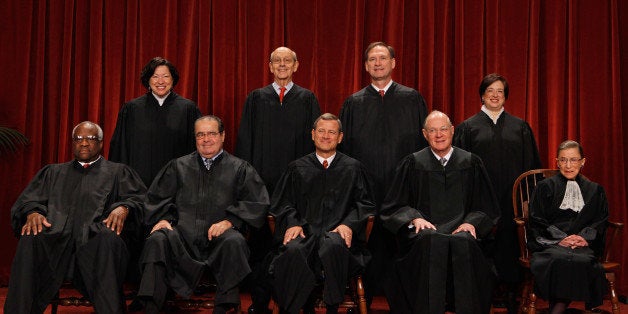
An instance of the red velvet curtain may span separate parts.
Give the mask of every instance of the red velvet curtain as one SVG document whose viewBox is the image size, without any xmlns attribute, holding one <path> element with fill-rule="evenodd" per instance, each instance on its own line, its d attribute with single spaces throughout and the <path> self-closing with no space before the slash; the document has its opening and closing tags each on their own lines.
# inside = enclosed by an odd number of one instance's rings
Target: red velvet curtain
<svg viewBox="0 0 628 314">
<path fill-rule="evenodd" d="M 555 0 L 473 0 L 410 1 L 396 0 L 274 0 L 90 1 L 74 0 L 56 1 L 0 0 L 4 23 L 0 30 L 0 82 L 3 92 L 0 102 L 0 125 L 11 126 L 25 133 L 33 143 L 17 153 L 0 155 L 0 239 L 5 243 L 0 262 L 0 284 L 6 284 L 16 241 L 10 229 L 9 208 L 37 170 L 46 164 L 71 160 L 69 142 L 72 126 L 83 120 L 94 120 L 104 128 L 106 143 L 112 134 L 121 104 L 145 92 L 138 79 L 141 67 L 153 56 L 164 56 L 179 68 L 181 79 L 175 89 L 180 94 L 197 102 L 203 114 L 216 114 L 224 119 L 227 133 L 226 150 L 232 150 L 245 97 L 252 90 L 273 81 L 267 66 L 270 51 L 284 44 L 298 52 L 300 67 L 294 78 L 295 82 L 314 91 L 325 111 L 337 114 L 344 99 L 368 83 L 362 60 L 363 50 L 369 42 L 383 40 L 395 47 L 397 64 L 394 74 L 395 81 L 418 89 L 426 98 L 429 108 L 445 111 L 457 124 L 480 109 L 478 86 L 484 74 L 497 72 L 508 78 L 511 90 L 506 110 L 528 121 L 535 132 L 545 166 L 554 167 L 555 148 L 564 139 L 575 139 L 583 143 L 588 161 L 583 173 L 606 187 L 613 220 L 627 222 L 626 204 L 627 170 L 624 165 L 628 136 L 623 126 L 628 114 L 622 110 L 621 99 L 628 99 L 628 3 L 618 0 Z M 617 258 L 627 265 L 628 234 L 626 230 Z M 621 291 L 627 291 L 628 277 L 623 270 L 619 281 Z"/>
</svg>

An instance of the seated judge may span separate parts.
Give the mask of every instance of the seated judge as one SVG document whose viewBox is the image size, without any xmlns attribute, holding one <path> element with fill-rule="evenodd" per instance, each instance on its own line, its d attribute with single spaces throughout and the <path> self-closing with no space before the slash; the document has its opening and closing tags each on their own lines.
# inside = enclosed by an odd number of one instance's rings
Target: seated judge
<svg viewBox="0 0 628 314">
<path fill-rule="evenodd" d="M 607 287 L 604 270 L 599 260 L 604 248 L 604 239 L 609 211 L 604 188 L 582 176 L 580 172 L 586 161 L 581 145 L 574 141 L 565 141 L 559 145 L 556 160 L 560 173 L 538 183 L 529 206 L 528 247 L 533 252 L 530 263 L 535 282 L 535 293 L 550 301 L 550 313 L 563 313 L 572 300 L 585 301 L 586 309 L 591 309 L 602 304 L 602 299 Z"/>
<path fill-rule="evenodd" d="M 138 297 L 144 302 L 146 313 L 158 313 L 164 303 L 169 287 L 182 297 L 189 297 L 198 283 L 205 269 L 209 267 L 217 282 L 214 313 L 224 313 L 239 306 L 240 301 L 238 285 L 251 271 L 247 261 L 249 252 L 243 232 L 249 227 L 259 228 L 265 221 L 269 199 L 264 183 L 251 165 L 223 150 L 225 131 L 221 119 L 215 116 L 204 116 L 197 120 L 194 127 L 197 151 L 171 161 L 159 172 L 147 193 L 145 208 L 145 223 L 153 226 L 140 258 L 142 274 Z"/>
<path fill-rule="evenodd" d="M 302 307 L 305 313 L 314 313 L 311 293 L 317 283 L 324 283 L 324 292 L 323 299 L 327 307 L 327 313 L 337 313 L 339 304 L 344 298 L 344 293 L 348 277 L 364 269 L 370 256 L 365 247 L 365 228 L 368 215 L 375 215 L 375 202 L 371 183 L 362 164 L 353 158 L 336 151 L 336 147 L 342 140 L 343 134 L 340 120 L 332 114 L 326 112 L 315 121 L 311 134 L 315 147 L 315 151 L 290 163 L 286 171 L 279 180 L 272 198 L 270 213 L 276 217 L 276 225 L 275 236 L 281 244 L 271 265 L 272 282 L 277 300 L 283 313 L 298 313 Z"/>
<path fill-rule="evenodd" d="M 385 291 L 392 313 L 442 313 L 449 310 L 458 313 L 488 313 L 490 309 L 492 290 L 496 274 L 483 254 L 480 241 L 488 236 L 499 217 L 499 207 L 486 171 L 480 157 L 451 145 L 454 129 L 447 115 L 438 111 L 434 111 L 427 116 L 422 133 L 429 143 L 428 147 L 407 156 L 400 163 L 382 208 L 382 220 L 385 228 L 396 234 L 401 255 L 393 264 L 392 276 L 385 285 Z"/>
<path fill-rule="evenodd" d="M 11 210 L 11 224 L 19 240 L 16 254 L 13 261 L 4 313 L 42 313 L 58 291 L 65 279 L 70 279 L 75 287 L 92 302 L 97 313 L 126 313 L 126 307 L 122 288 L 129 252 L 121 236 L 125 227 L 132 223 L 138 224 L 141 216 L 143 199 L 146 189 L 139 175 L 128 166 L 105 160 L 100 154 L 103 144 L 103 131 L 96 123 L 86 121 L 77 125 L 72 132 L 72 144 L 74 160 L 65 163 L 48 165 L 39 171 L 19 197 Z"/>
</svg>

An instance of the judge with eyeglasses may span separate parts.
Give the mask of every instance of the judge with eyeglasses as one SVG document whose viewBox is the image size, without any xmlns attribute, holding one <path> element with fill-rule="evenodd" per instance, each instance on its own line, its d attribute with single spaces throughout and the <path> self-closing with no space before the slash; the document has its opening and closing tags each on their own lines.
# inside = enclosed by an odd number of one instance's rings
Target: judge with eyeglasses
<svg viewBox="0 0 628 314">
<path fill-rule="evenodd" d="M 602 304 L 602 299 L 607 287 L 603 268 L 599 261 L 604 247 L 604 238 L 609 213 L 608 204 L 604 188 L 584 177 L 580 172 L 586 161 L 582 147 L 578 142 L 568 140 L 559 145 L 556 160 L 560 173 L 538 183 L 529 205 L 528 246 L 532 253 L 530 267 L 535 279 L 535 293 L 541 297 L 550 301 L 550 313 L 563 313 L 572 300 L 584 301 L 587 310 L 592 309 Z"/>
<path fill-rule="evenodd" d="M 71 279 L 74 286 L 91 301 L 97 313 L 127 313 L 122 287 L 126 272 L 126 266 L 129 255 L 125 241 L 129 226 L 140 224 L 143 198 L 146 189 L 138 174 L 128 166 L 106 160 L 100 154 L 103 144 L 103 131 L 97 124 L 87 121 L 77 125 L 72 132 L 72 144 L 74 160 L 64 163 L 48 165 L 39 171 L 17 200 L 11 210 L 11 223 L 14 231 L 19 240 L 16 254 L 13 261 L 6 302 L 4 306 L 4 313 L 42 313 L 58 291 L 65 279 Z"/>
</svg>

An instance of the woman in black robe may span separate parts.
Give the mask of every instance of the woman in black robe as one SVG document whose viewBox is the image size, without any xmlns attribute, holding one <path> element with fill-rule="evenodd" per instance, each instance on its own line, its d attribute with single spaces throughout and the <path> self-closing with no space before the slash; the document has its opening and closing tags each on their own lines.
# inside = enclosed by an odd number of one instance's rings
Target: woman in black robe
<svg viewBox="0 0 628 314">
<path fill-rule="evenodd" d="M 563 313 L 571 300 L 583 300 L 587 309 L 601 305 L 606 286 L 603 268 L 598 259 L 604 249 L 604 238 L 608 215 L 608 205 L 604 188 L 581 175 L 580 171 L 586 162 L 581 145 L 574 141 L 564 141 L 558 148 L 557 164 L 560 174 L 539 182 L 531 201 L 528 233 L 528 247 L 533 252 L 531 260 L 531 270 L 535 279 L 535 292 L 541 297 L 549 300 L 551 313 Z"/>
</svg>

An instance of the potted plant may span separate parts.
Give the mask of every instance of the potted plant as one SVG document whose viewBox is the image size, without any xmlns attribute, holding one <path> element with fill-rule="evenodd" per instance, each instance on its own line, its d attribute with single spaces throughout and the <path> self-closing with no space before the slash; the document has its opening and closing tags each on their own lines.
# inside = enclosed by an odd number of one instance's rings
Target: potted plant
<svg viewBox="0 0 628 314">
<path fill-rule="evenodd" d="M 23 134 L 16 130 L 5 126 L 0 126 L 0 155 L 9 152 L 15 152 L 19 145 L 27 145 L 29 142 L 28 138 Z"/>
</svg>

